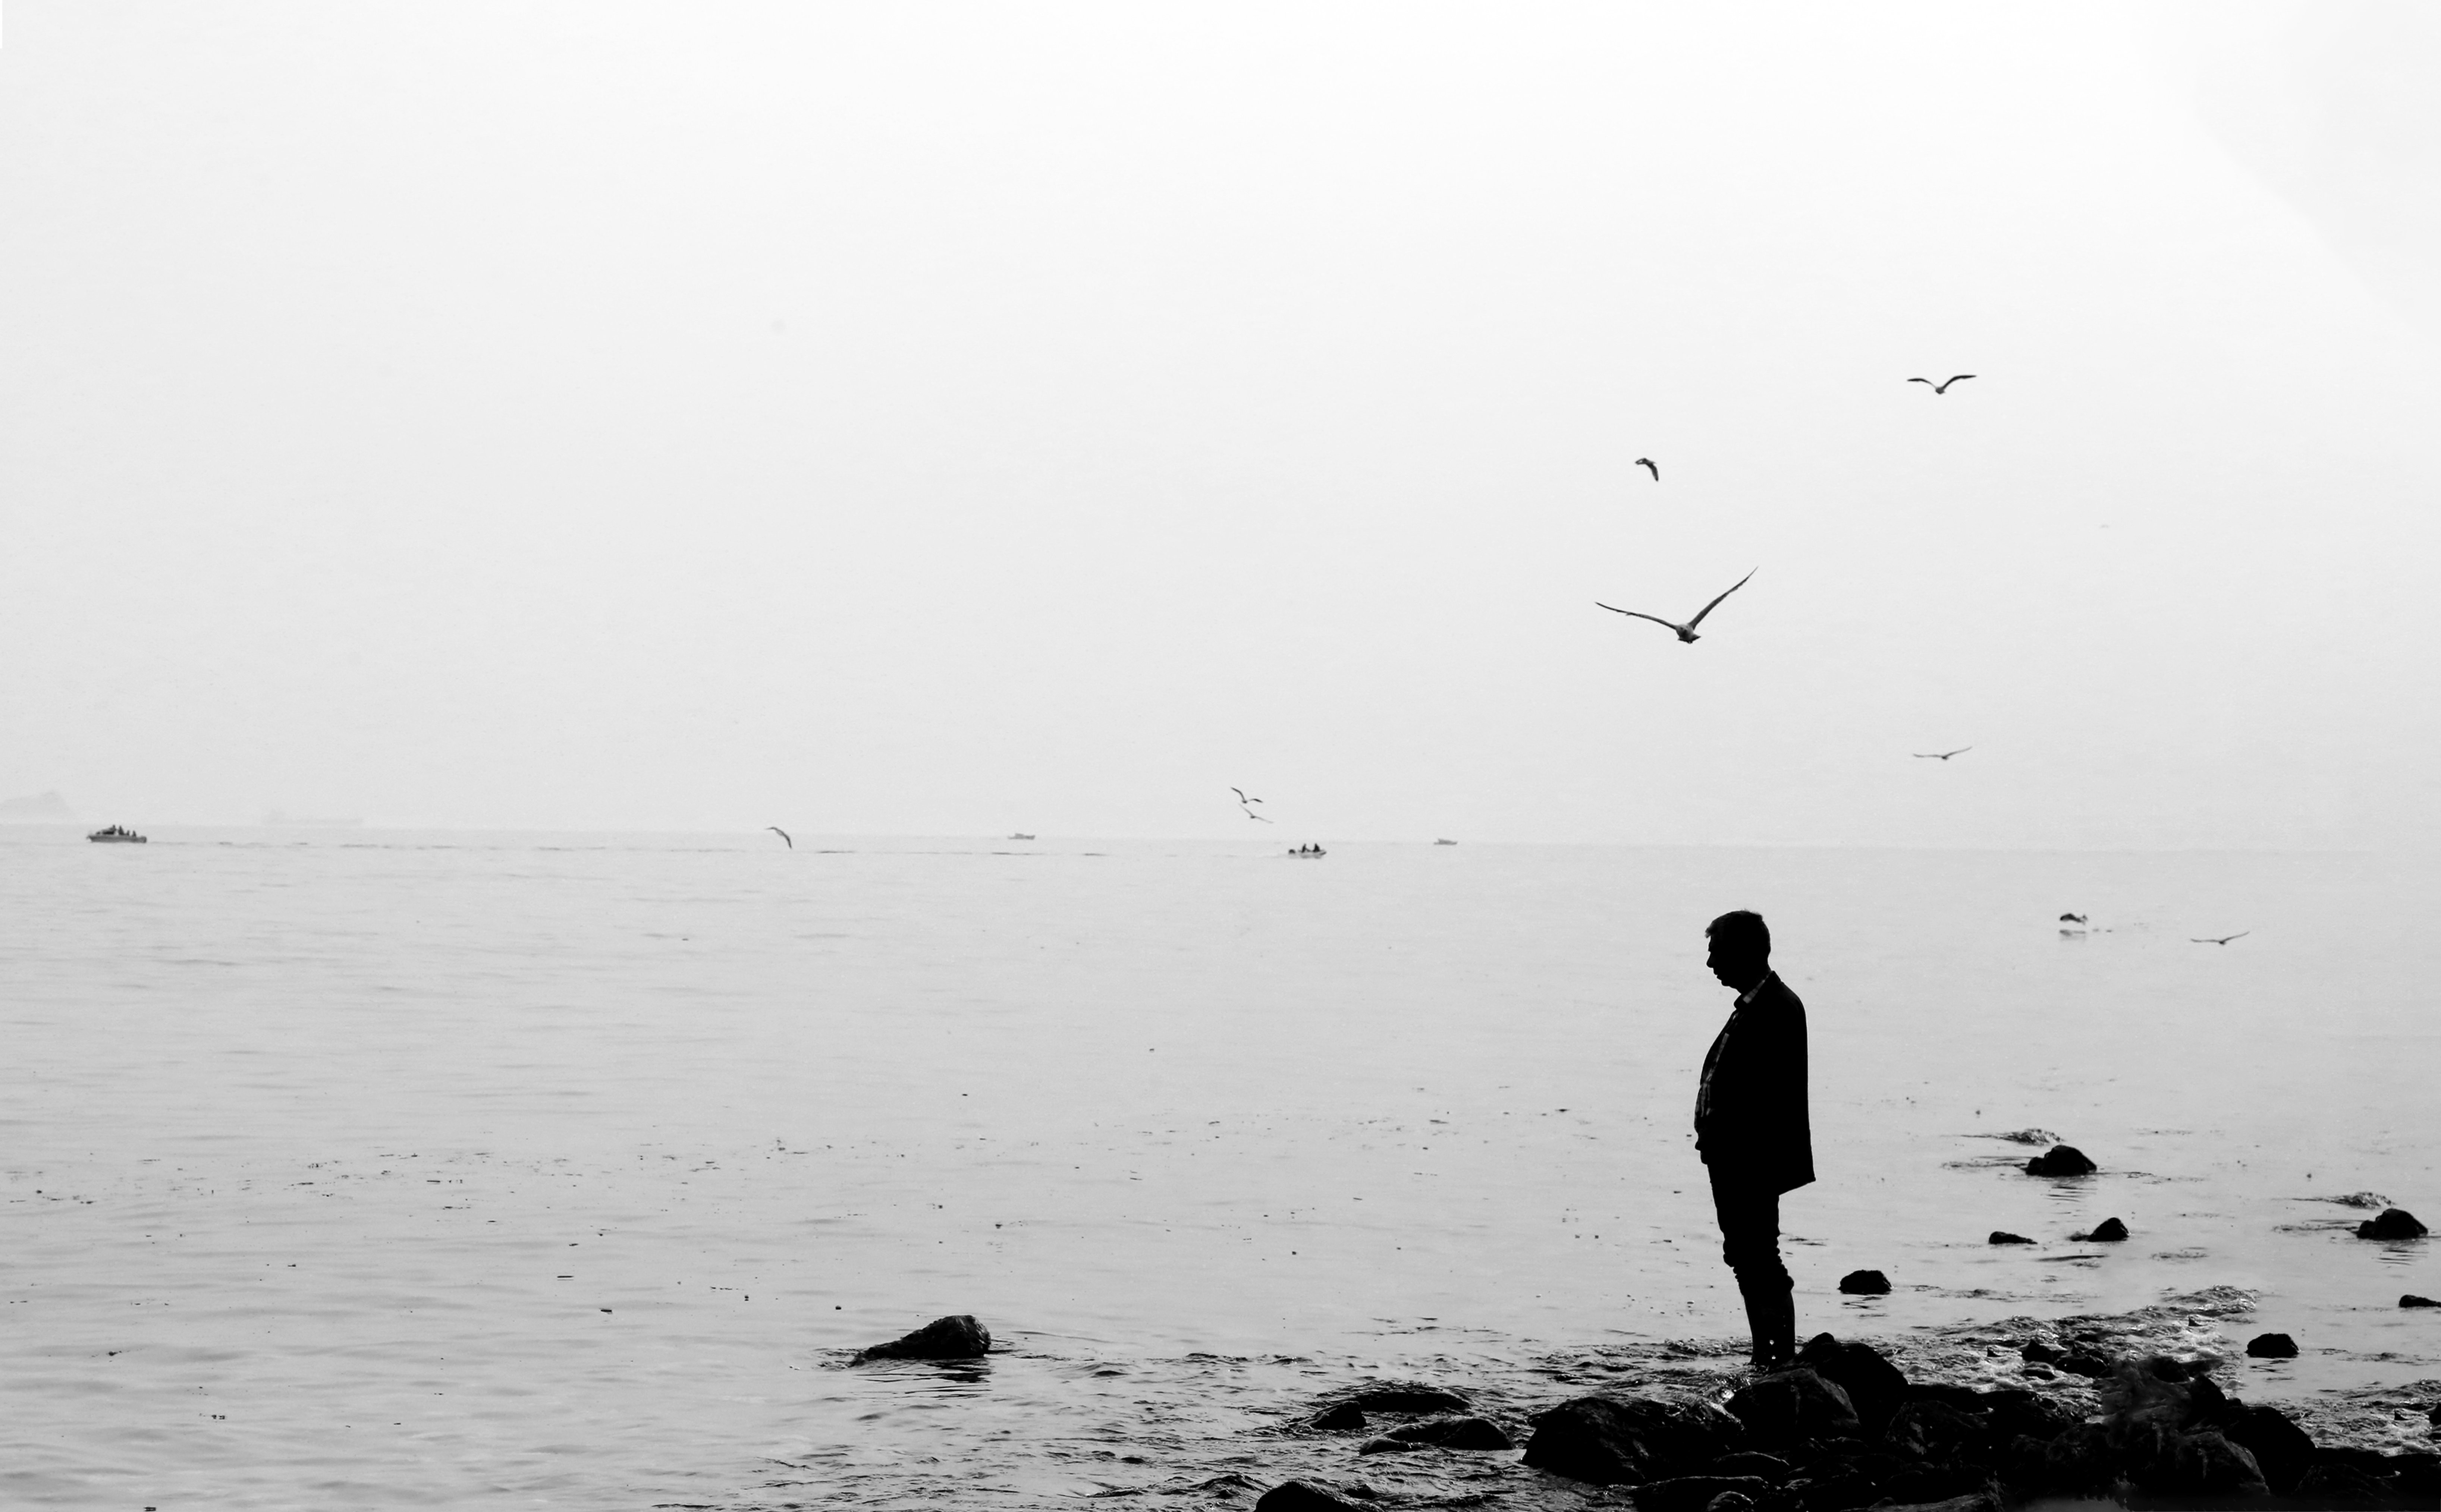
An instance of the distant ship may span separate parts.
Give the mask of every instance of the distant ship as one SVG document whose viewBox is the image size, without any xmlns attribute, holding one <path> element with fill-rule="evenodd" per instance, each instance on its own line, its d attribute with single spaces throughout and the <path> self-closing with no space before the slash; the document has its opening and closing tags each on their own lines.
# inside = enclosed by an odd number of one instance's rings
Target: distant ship
<svg viewBox="0 0 2441 1512">
<path fill-rule="evenodd" d="M 1324 848 L 1317 844 L 1311 844 L 1293 849 L 1288 853 L 1289 856 L 1299 858 L 1320 858 L 1328 854 Z"/>
<path fill-rule="evenodd" d="M 117 824 L 113 824 L 103 829 L 93 832 L 87 836 L 89 841 L 99 843 L 148 843 L 147 837 Z"/>
<path fill-rule="evenodd" d="M 1433 843 L 1437 846 L 1455 846 L 1457 842 L 1453 839 L 1445 838 L 1437 838 Z"/>
<path fill-rule="evenodd" d="M 1032 841 L 1037 837 L 1034 834 L 1019 832 L 1010 834 L 1008 838 L 1012 840 Z"/>
</svg>

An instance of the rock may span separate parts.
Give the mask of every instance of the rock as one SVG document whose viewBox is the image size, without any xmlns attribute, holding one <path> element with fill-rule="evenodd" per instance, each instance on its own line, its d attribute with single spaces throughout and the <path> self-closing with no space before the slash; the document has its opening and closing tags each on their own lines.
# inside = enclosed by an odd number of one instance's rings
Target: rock
<svg viewBox="0 0 2441 1512">
<path fill-rule="evenodd" d="M 1357 1452 L 1361 1455 L 1373 1455 L 1386 1453 L 1419 1452 L 1428 1446 L 1383 1435 L 1368 1439 L 1359 1446 Z"/>
<path fill-rule="evenodd" d="M 1867 1295 L 1888 1294 L 1892 1287 L 1884 1272 L 1873 1269 L 1858 1269 L 1849 1273 L 1840 1280 L 1837 1289 L 1843 1294 Z"/>
<path fill-rule="evenodd" d="M 2002 1512 L 2003 1503 L 1998 1495 L 1987 1489 L 1931 1503 L 1890 1503 L 1877 1506 L 1874 1512 Z"/>
<path fill-rule="evenodd" d="M 1769 1490 L 1768 1484 L 1758 1478 L 1694 1475 L 1649 1482 L 1635 1486 L 1634 1503 L 1636 1512 L 1707 1512 L 1722 1497 L 1734 1495 L 1743 1498 L 1749 1508 L 1757 1498 Z"/>
<path fill-rule="evenodd" d="M 2186 1363 L 2169 1356 L 2152 1356 L 2142 1361 L 2143 1368 L 2156 1378 L 2163 1381 L 2181 1382 L 2189 1380 L 2191 1373 Z"/>
<path fill-rule="evenodd" d="M 2411 1293 L 2401 1295 L 2398 1305 L 2402 1308 L 2425 1308 L 2441 1307 L 2441 1301 Z"/>
<path fill-rule="evenodd" d="M 1793 1468 L 1785 1460 L 1768 1453 L 1747 1450 L 1724 1455 L 1712 1462 L 1710 1471 L 1715 1475 L 1733 1478 L 1754 1478 L 1776 1484 L 1788 1479 Z"/>
<path fill-rule="evenodd" d="M 2411 1214 L 2401 1208 L 2386 1208 L 2374 1218 L 2361 1222 L 2356 1232 L 2358 1237 L 2381 1240 L 2397 1240 L 2423 1237 L 2428 1232 L 2427 1228 Z"/>
<path fill-rule="evenodd" d="M 1859 1417 L 1846 1391 L 1810 1368 L 1801 1366 L 1764 1376 L 1733 1395 L 1726 1406 L 1745 1427 L 1748 1435 L 1758 1447 L 1768 1449 L 1817 1439 L 1853 1436 L 1860 1431 Z"/>
<path fill-rule="evenodd" d="M 1991 1435 L 1989 1419 L 1941 1402 L 1917 1400 L 1905 1403 L 1894 1413 L 1882 1438 L 1892 1452 L 1921 1461 L 1951 1461 L 1964 1450 L 1980 1445 Z"/>
<path fill-rule="evenodd" d="M 2020 1389 L 2005 1388 L 1985 1393 L 1982 1410 L 1990 1425 L 1992 1438 L 2002 1442 L 2018 1435 L 2044 1441 L 2082 1421 L 2082 1413 L 2063 1402 Z"/>
<path fill-rule="evenodd" d="M 2031 1159 L 2025 1167 L 2027 1174 L 2048 1177 L 2070 1177 L 2090 1174 L 2097 1169 L 2095 1163 L 2075 1147 L 2064 1144 L 2057 1144 L 2044 1154 Z"/>
<path fill-rule="evenodd" d="M 2285 1413 L 2270 1405 L 2233 1405 L 2217 1426 L 2228 1439 L 2249 1449 L 2271 1490 L 2285 1494 L 2292 1491 L 2312 1462 L 2316 1447 L 2305 1431 Z"/>
<path fill-rule="evenodd" d="M 2036 1242 L 2031 1238 L 2004 1231 L 1994 1231 L 1988 1236 L 1987 1243 L 1991 1245 L 2030 1245 Z"/>
<path fill-rule="evenodd" d="M 2031 1340 L 2021 1346 L 2021 1358 L 2029 1362 L 2054 1363 L 2067 1359 L 2066 1353 L 2040 1340 Z"/>
<path fill-rule="evenodd" d="M 2113 1374 L 2115 1368 L 2107 1359 L 2088 1351 L 2077 1350 L 2070 1352 L 2055 1363 L 2060 1371 L 2095 1379 L 2106 1379 Z"/>
<path fill-rule="evenodd" d="M 1751 1497 L 1740 1491 L 1728 1490 L 1720 1493 L 1705 1505 L 1704 1512 L 1752 1512 L 1756 1504 Z"/>
<path fill-rule="evenodd" d="M 2298 1347 L 2291 1337 L 2284 1333 L 2266 1333 L 2255 1337 L 2246 1344 L 2246 1355 L 2255 1358 L 2294 1358 L 2298 1353 Z"/>
<path fill-rule="evenodd" d="M 1465 1413 L 1473 1405 L 1460 1395 L 1440 1389 L 1413 1386 L 1390 1386 L 1365 1389 L 1342 1398 L 1341 1405 L 1352 1407 L 1361 1413 Z"/>
<path fill-rule="evenodd" d="M 1342 1402 L 1322 1410 L 1308 1419 L 1306 1427 L 1320 1431 L 1361 1431 L 1368 1426 L 1365 1413 L 1351 1403 Z"/>
<path fill-rule="evenodd" d="M 987 1353 L 990 1343 L 990 1333 L 971 1315 L 944 1316 L 895 1341 L 861 1350 L 852 1363 L 881 1359 L 971 1359 Z"/>
<path fill-rule="evenodd" d="M 2043 1478 L 2052 1489 L 2072 1492 L 2101 1491 L 2117 1479 L 2117 1458 L 2101 1425 L 2081 1423 L 2053 1437 L 2044 1449 Z"/>
<path fill-rule="evenodd" d="M 1525 1465 L 1594 1485 L 1631 1485 L 1694 1472 L 1743 1446 L 1744 1425 L 1716 1407 L 1590 1395 L 1571 1399 L 1537 1415 L 1524 1456 Z"/>
<path fill-rule="evenodd" d="M 2353 1466 L 2336 1463 L 2315 1465 L 2302 1477 L 2294 1494 L 2321 1506 L 2340 1506 L 2372 1503 L 2384 1498 L 2389 1488 L 2383 1481 Z"/>
<path fill-rule="evenodd" d="M 2111 1217 L 2105 1220 L 2091 1231 L 2071 1235 L 2078 1242 L 2116 1243 L 2126 1240 L 2130 1235 L 2123 1221 L 2116 1217 Z"/>
<path fill-rule="evenodd" d="M 1798 1353 L 1799 1361 L 1847 1392 L 1863 1433 L 1878 1437 L 1907 1393 L 1909 1384 L 1897 1367 L 1871 1346 L 1857 1341 L 1841 1341 L 1826 1332 L 1813 1337 Z"/>
<path fill-rule="evenodd" d="M 1436 1418 L 1393 1429 L 1386 1437 L 1411 1445 L 1470 1450 L 1507 1450 L 1515 1447 L 1508 1434 L 1496 1425 L 1480 1416 L 1465 1415 Z"/>
<path fill-rule="evenodd" d="M 2160 1488 L 2180 1495 L 2203 1497 L 2252 1496 L 2269 1494 L 2268 1483 L 2251 1453 L 2215 1430 L 2203 1430 L 2185 1434 L 2178 1441 L 2171 1464 L 2171 1485 Z"/>
<path fill-rule="evenodd" d="M 1344 1512 L 1364 1507 L 1365 1503 L 1343 1497 L 1329 1490 L 1305 1482 L 1292 1480 L 1274 1487 L 1262 1495 L 1256 1503 L 1256 1512 Z"/>
</svg>

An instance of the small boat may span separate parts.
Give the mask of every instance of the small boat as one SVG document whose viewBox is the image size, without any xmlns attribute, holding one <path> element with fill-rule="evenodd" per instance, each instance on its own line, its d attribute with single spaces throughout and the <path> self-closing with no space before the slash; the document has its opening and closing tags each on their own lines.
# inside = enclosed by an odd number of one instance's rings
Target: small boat
<svg viewBox="0 0 2441 1512">
<path fill-rule="evenodd" d="M 1458 843 L 1453 839 L 1445 838 L 1437 838 L 1433 843 L 1437 846 L 1454 846 Z"/>
<path fill-rule="evenodd" d="M 147 837 L 117 824 L 113 824 L 103 829 L 93 832 L 87 836 L 89 841 L 99 843 L 148 843 Z"/>
<path fill-rule="evenodd" d="M 1293 849 L 1287 854 L 1293 858 L 1319 858 L 1329 854 L 1323 848 L 1316 844 Z"/>
<path fill-rule="evenodd" d="M 1026 841 L 1032 841 L 1037 837 L 1034 834 L 1019 832 L 1010 834 L 1008 838 L 1012 840 Z"/>
</svg>

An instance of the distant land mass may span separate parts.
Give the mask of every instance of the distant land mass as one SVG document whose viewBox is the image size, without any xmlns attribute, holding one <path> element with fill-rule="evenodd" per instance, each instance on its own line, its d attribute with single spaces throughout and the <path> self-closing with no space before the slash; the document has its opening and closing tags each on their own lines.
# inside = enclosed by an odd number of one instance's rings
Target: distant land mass
<svg viewBox="0 0 2441 1512">
<path fill-rule="evenodd" d="M 357 817 L 331 817 L 293 816 L 276 809 L 265 814 L 259 822 L 260 827 L 347 828 L 362 826 L 363 820 Z"/>
<path fill-rule="evenodd" d="M 0 800 L 0 823 L 52 823 L 74 824 L 80 821 L 58 791 L 51 791 L 37 795 Z"/>
</svg>

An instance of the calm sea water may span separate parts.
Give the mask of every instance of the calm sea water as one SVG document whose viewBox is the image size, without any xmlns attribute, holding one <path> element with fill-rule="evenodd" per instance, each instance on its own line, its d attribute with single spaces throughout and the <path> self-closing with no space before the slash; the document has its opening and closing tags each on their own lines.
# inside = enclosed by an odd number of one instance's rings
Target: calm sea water
<svg viewBox="0 0 2441 1512">
<path fill-rule="evenodd" d="M 160 1507 L 1035 1505 L 1264 1469 L 1267 1417 L 1368 1373 L 1457 1380 L 1521 1410 L 1560 1395 L 1552 1359 L 1643 1341 L 1728 1341 L 1742 1326 L 1686 1130 L 1693 1071 L 1728 1004 L 1702 967 L 1702 924 L 1731 906 L 1763 910 L 1811 1019 L 1818 1182 L 1785 1204 L 1802 1326 L 1897 1339 L 1972 1323 L 2119 1309 L 2216 1285 L 2260 1294 L 2225 1332 L 2289 1331 L 2304 1356 L 2232 1367 L 2249 1395 L 2299 1401 L 2441 1377 L 2441 1318 L 2395 1305 L 2441 1287 L 2431 1247 L 2356 1241 L 2347 1196 L 2374 1192 L 2437 1221 L 2434 859 L 2400 856 L 2028 855 L 1354 845 L 1302 862 L 1253 844 L 890 841 L 759 837 L 166 831 L 139 849 L 41 831 L 0 836 L 0 1500 L 13 1505 Z M 841 1353 L 952 1310 L 979 1314 L 1010 1349 L 981 1368 L 841 1367 Z M 2023 1177 L 2024 1128 L 2053 1130 L 2103 1164 L 2082 1182 Z M 1840 1298 L 1838 1275 L 1867 1266 L 1891 1275 L 1888 1299 Z M 2114 1215 L 2135 1238 L 2097 1250 L 2067 1235 Z M 1994 1228 L 2043 1241 L 1996 1251 Z"/>
</svg>

